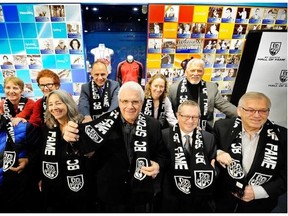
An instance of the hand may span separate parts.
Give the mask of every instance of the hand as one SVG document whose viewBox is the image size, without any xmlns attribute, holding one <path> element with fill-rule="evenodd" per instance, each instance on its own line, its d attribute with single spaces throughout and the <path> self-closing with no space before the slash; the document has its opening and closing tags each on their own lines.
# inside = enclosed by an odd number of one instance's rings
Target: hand
<svg viewBox="0 0 288 216">
<path fill-rule="evenodd" d="M 254 188 L 250 185 L 247 185 L 245 188 L 244 193 L 245 194 L 241 197 L 240 198 L 237 194 L 233 193 L 234 196 L 246 202 L 249 202 L 255 199 L 255 195 L 253 189 Z"/>
<path fill-rule="evenodd" d="M 86 123 L 89 122 L 93 120 L 92 117 L 87 115 L 88 116 L 85 116 L 83 121 L 82 122 L 82 123 Z"/>
<path fill-rule="evenodd" d="M 227 168 L 225 167 L 228 166 L 232 163 L 232 159 L 229 153 L 225 152 L 221 150 L 217 152 L 216 160 L 218 161 L 223 168 Z"/>
<path fill-rule="evenodd" d="M 10 170 L 18 173 L 18 174 L 22 172 L 28 163 L 29 162 L 28 158 L 22 158 L 18 159 L 18 166 L 16 167 L 11 167 Z"/>
<path fill-rule="evenodd" d="M 63 128 L 63 139 L 68 142 L 75 142 L 79 140 L 79 137 L 78 132 L 79 134 L 78 124 L 72 121 L 69 121 L 67 125 Z"/>
<path fill-rule="evenodd" d="M 212 159 L 210 163 L 213 168 L 215 169 L 215 159 Z"/>
<path fill-rule="evenodd" d="M 27 122 L 27 120 L 23 118 L 17 117 L 13 118 L 11 120 L 13 126 L 15 126 L 19 124 L 19 122 Z"/>
<path fill-rule="evenodd" d="M 38 188 L 41 193 L 42 191 L 42 181 L 41 179 L 38 183 Z"/>
<path fill-rule="evenodd" d="M 160 171 L 160 167 L 158 163 L 151 160 L 151 166 L 147 167 L 143 166 L 141 168 L 141 172 L 146 175 L 148 176 L 152 176 L 153 179 L 156 178 L 157 175 Z"/>
</svg>

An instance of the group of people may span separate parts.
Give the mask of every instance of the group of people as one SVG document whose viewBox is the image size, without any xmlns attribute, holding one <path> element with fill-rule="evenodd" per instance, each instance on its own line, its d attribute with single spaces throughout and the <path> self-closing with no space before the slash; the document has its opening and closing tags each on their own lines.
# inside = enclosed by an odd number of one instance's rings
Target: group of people
<svg viewBox="0 0 288 216">
<path fill-rule="evenodd" d="M 277 198 L 287 191 L 287 129 L 272 123 L 268 118 L 271 107 L 270 98 L 259 92 L 247 92 L 240 99 L 237 108 L 222 97 L 215 83 L 203 81 L 204 61 L 193 57 L 182 64 L 185 74 L 183 79 L 169 86 L 165 76 L 157 73 L 148 82 L 144 90 L 139 83 L 132 81 L 125 82 L 120 86 L 119 82 L 108 79 L 108 70 L 105 62 L 97 61 L 92 64 L 91 81 L 82 85 L 78 106 L 70 94 L 60 89 L 60 80 L 54 72 L 46 69 L 38 73 L 37 82 L 44 96 L 35 102 L 21 96 L 21 84 L 5 80 L 4 87 L 7 98 L 1 103 L 0 135 L 4 137 L 0 143 L 2 167 L 0 171 L 0 192 L 1 212 L 40 212 L 53 213 L 76 212 L 131 213 L 164 212 L 168 213 L 185 212 L 195 213 L 226 212 L 270 212 L 277 204 Z M 227 118 L 213 122 L 214 107 L 226 114 Z M 31 115 L 23 116 L 24 110 Z"/>
</svg>

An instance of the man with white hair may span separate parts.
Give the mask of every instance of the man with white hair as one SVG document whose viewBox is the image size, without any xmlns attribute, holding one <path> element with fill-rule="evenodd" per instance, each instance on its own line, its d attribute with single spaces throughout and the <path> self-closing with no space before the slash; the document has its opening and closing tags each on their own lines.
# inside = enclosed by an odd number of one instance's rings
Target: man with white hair
<svg viewBox="0 0 288 216">
<path fill-rule="evenodd" d="M 190 60 L 184 65 L 182 64 L 186 76 L 181 80 L 171 85 L 169 90 L 169 94 L 168 96 L 172 104 L 173 111 L 176 113 L 178 106 L 184 101 L 188 100 L 188 99 L 196 101 L 199 104 L 201 111 L 200 127 L 205 130 L 211 131 L 213 123 L 214 115 L 214 107 L 225 114 L 229 117 L 237 116 L 236 106 L 235 106 L 228 101 L 223 98 L 215 83 L 211 82 L 207 82 L 202 79 L 204 72 L 204 68 L 205 64 L 203 60 L 198 58 L 194 58 Z"/>
</svg>

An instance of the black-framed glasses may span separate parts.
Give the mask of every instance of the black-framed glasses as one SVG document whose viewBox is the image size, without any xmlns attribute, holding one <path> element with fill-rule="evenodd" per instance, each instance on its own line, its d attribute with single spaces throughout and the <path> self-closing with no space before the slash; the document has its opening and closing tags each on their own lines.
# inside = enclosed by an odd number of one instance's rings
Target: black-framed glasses
<svg viewBox="0 0 288 216">
<path fill-rule="evenodd" d="M 199 116 L 195 116 L 183 115 L 179 113 L 179 114 L 184 121 L 188 121 L 189 119 L 196 120 L 197 120 L 201 117 Z"/>
<path fill-rule="evenodd" d="M 44 87 L 51 88 L 56 84 L 54 83 L 49 83 L 45 84 L 39 84 L 38 86 L 42 89 L 46 88 Z"/>
<path fill-rule="evenodd" d="M 139 106 L 141 102 L 142 101 L 136 100 L 131 100 L 133 101 L 127 100 L 120 100 L 121 103 L 125 106 L 127 106 L 130 102 L 132 105 L 133 106 Z"/>
<path fill-rule="evenodd" d="M 258 110 L 252 109 L 247 109 L 243 107 L 240 107 L 249 115 L 253 115 L 257 112 L 259 113 L 257 114 L 264 116 L 262 115 L 267 115 L 269 113 L 270 109 L 269 108 L 267 109 Z"/>
</svg>

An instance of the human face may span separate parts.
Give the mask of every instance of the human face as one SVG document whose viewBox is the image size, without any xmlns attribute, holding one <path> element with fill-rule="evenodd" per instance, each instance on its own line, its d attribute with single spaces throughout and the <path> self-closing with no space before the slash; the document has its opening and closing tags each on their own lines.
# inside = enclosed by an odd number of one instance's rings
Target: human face
<svg viewBox="0 0 288 216">
<path fill-rule="evenodd" d="M 79 46 L 78 48 L 78 42 L 74 40 L 72 43 L 72 45 L 73 49 L 78 50 Z"/>
<path fill-rule="evenodd" d="M 243 104 L 242 106 L 238 106 L 237 111 L 238 115 L 240 116 L 242 120 L 242 124 L 244 128 L 247 132 L 257 132 L 267 120 L 269 115 L 269 111 L 267 111 L 269 107 L 267 101 L 264 99 L 246 99 Z M 257 110 L 257 112 L 253 113 L 252 114 L 250 110 Z M 264 111 L 264 113 L 259 114 L 258 110 Z"/>
<path fill-rule="evenodd" d="M 57 121 L 62 123 L 67 123 L 67 107 L 59 97 L 58 95 L 54 94 L 52 94 L 49 98 L 47 103 L 48 107 L 48 111 L 52 114 Z"/>
<path fill-rule="evenodd" d="M 107 79 L 108 75 L 108 72 L 105 65 L 101 63 L 98 63 L 94 65 L 91 72 L 91 75 L 93 79 L 98 87 L 102 87 L 105 83 Z"/>
<path fill-rule="evenodd" d="M 39 83 L 38 85 L 45 97 L 46 96 L 47 96 L 49 92 L 50 92 L 59 88 L 59 86 L 54 84 L 54 82 L 53 78 L 49 77 L 42 77 L 39 79 Z"/>
<path fill-rule="evenodd" d="M 178 121 L 179 126 L 182 131 L 187 134 L 188 133 L 192 132 L 198 125 L 199 119 L 199 110 L 197 106 L 184 105 L 179 112 L 176 113 Z"/>
<path fill-rule="evenodd" d="M 188 81 L 192 84 L 198 84 L 201 80 L 204 74 L 204 69 L 201 65 L 193 63 L 194 64 L 191 64 L 187 65 L 187 67 L 185 71 L 186 76 Z"/>
<path fill-rule="evenodd" d="M 47 40 L 45 43 L 44 41 L 44 49 L 49 49 L 50 48 L 50 44 Z"/>
<path fill-rule="evenodd" d="M 232 77 L 234 74 L 234 69 L 230 69 L 228 75 L 230 77 Z"/>
<path fill-rule="evenodd" d="M 228 9 L 226 9 L 225 12 L 226 18 L 230 18 L 231 16 L 231 11 Z"/>
<path fill-rule="evenodd" d="M 153 81 L 151 84 L 151 90 L 150 88 L 152 98 L 158 100 L 163 93 L 165 89 L 165 82 L 162 78 L 158 78 L 154 80 Z"/>
<path fill-rule="evenodd" d="M 185 27 L 184 27 L 186 31 L 189 31 L 190 29 L 190 25 L 189 24 L 185 24 Z"/>
<path fill-rule="evenodd" d="M 23 91 L 20 87 L 19 85 L 15 84 L 11 81 L 10 81 L 8 82 L 7 82 L 4 89 L 6 97 L 10 100 L 12 104 L 18 104 L 20 100 L 21 96 L 23 92 Z"/>
<path fill-rule="evenodd" d="M 131 124 L 134 124 L 137 119 L 142 108 L 143 102 L 144 101 L 140 101 L 140 96 L 138 91 L 129 89 L 124 90 L 123 88 L 123 92 L 122 90 L 121 95 L 118 95 L 119 101 L 119 106 L 122 116 L 125 120 L 127 122 Z"/>
</svg>

